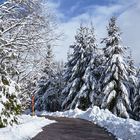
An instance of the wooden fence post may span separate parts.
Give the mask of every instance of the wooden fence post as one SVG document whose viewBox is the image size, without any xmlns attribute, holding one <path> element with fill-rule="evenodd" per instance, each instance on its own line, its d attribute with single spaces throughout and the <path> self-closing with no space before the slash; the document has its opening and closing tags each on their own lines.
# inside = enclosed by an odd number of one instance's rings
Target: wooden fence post
<svg viewBox="0 0 140 140">
<path fill-rule="evenodd" d="M 34 103 L 34 95 L 32 95 L 32 116 L 35 116 L 35 112 Z"/>
</svg>

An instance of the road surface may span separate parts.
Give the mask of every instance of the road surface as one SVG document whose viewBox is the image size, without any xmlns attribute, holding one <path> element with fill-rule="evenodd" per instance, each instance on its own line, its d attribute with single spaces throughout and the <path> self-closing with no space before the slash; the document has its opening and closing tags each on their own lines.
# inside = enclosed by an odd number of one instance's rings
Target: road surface
<svg viewBox="0 0 140 140">
<path fill-rule="evenodd" d="M 44 127 L 42 132 L 41 132 L 36 136 L 31 140 L 115 140 L 115 137 L 106 131 L 102 128 L 96 125 L 95 124 L 85 120 L 72 118 L 53 117 L 51 117 L 47 116 L 46 118 L 57 121 L 57 123 L 55 123 L 48 125 Z"/>
</svg>

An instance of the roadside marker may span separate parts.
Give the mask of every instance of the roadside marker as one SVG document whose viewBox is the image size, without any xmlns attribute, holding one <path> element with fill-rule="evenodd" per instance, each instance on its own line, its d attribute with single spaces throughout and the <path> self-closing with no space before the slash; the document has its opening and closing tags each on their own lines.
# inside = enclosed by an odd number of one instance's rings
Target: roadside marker
<svg viewBox="0 0 140 140">
<path fill-rule="evenodd" d="M 35 116 L 35 112 L 34 105 L 34 95 L 32 95 L 32 116 Z"/>
</svg>

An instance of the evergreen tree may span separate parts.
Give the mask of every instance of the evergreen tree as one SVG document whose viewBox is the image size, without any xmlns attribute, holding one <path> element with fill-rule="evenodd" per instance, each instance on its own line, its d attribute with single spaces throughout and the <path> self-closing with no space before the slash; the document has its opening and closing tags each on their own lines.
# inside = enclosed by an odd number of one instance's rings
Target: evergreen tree
<svg viewBox="0 0 140 140">
<path fill-rule="evenodd" d="M 38 82 L 38 86 L 36 90 L 35 91 L 35 109 L 40 110 L 38 111 L 44 110 L 51 111 L 55 111 L 60 110 L 61 106 L 60 105 L 62 101 L 59 99 L 63 83 L 62 76 L 62 72 L 63 66 L 61 62 L 61 65 L 54 62 L 53 54 L 51 46 L 49 45 L 47 48 L 47 53 L 45 59 L 42 64 L 44 66 L 42 70 L 42 76 Z"/>
<path fill-rule="evenodd" d="M 109 25 L 107 29 L 108 31 L 108 37 L 103 40 L 102 42 L 106 44 L 106 47 L 102 50 L 104 50 L 104 54 L 106 58 L 106 60 L 104 66 L 104 71 L 100 80 L 101 86 L 101 108 L 106 108 L 110 110 L 111 112 L 120 117 L 129 117 L 129 115 L 128 111 L 131 110 L 129 96 L 129 88 L 128 83 L 129 79 L 128 70 L 128 66 L 125 61 L 124 54 L 125 49 L 121 44 L 120 32 L 118 27 L 116 24 L 116 18 L 112 17 L 109 22 Z"/>
<path fill-rule="evenodd" d="M 16 55 L 15 46 L 11 45 L 6 39 L 6 38 L 3 37 L 3 33 L 5 30 L 0 22 L 0 63 L 1 61 L 0 66 L 0 127 L 2 127 L 10 124 L 11 125 L 16 122 L 17 124 L 17 119 L 16 115 L 20 113 L 20 108 L 21 110 L 20 103 L 20 102 L 18 98 L 19 88 L 17 84 L 13 81 L 11 80 L 10 75 L 14 70 L 15 72 L 15 66 L 11 67 L 12 63 L 12 59 L 13 61 L 16 57 Z"/>
<path fill-rule="evenodd" d="M 20 100 L 23 105 L 22 106 L 22 110 L 25 110 L 30 108 L 31 104 L 31 98 L 32 94 L 30 94 L 34 92 L 32 91 L 35 91 L 36 87 L 37 87 L 38 75 L 35 76 L 31 75 L 31 76 L 24 79 L 25 83 L 24 84 L 20 84 L 22 85 L 22 89 L 20 90 L 24 89 L 24 93 L 22 90 L 22 93 L 20 95 Z"/>
<path fill-rule="evenodd" d="M 104 70 L 104 66 L 105 58 L 103 53 L 102 50 L 99 50 L 95 58 L 95 62 L 97 63 L 94 63 L 94 70 L 93 74 L 95 77 L 95 83 L 94 90 L 94 94 L 91 95 L 93 95 L 92 98 L 92 105 L 100 106 L 101 102 L 101 97 L 99 96 L 101 92 L 101 85 L 100 80 L 102 76 L 102 74 Z M 93 66 L 92 64 L 91 66 Z"/>
<path fill-rule="evenodd" d="M 54 62 L 54 55 L 53 54 L 51 45 L 48 45 L 47 48 L 47 53 L 42 63 L 43 67 L 42 72 L 43 72 L 43 76 L 47 78 L 45 79 L 49 79 L 53 77 L 56 69 L 56 64 Z"/>
<path fill-rule="evenodd" d="M 39 110 L 40 111 L 45 109 L 44 99 L 44 95 L 46 91 L 50 86 L 51 85 L 51 81 L 54 80 L 55 69 L 55 65 L 53 61 L 53 58 L 52 49 L 50 45 L 47 46 L 47 51 L 44 61 L 42 63 L 43 68 L 42 69 L 42 75 L 39 81 L 38 80 L 37 90 L 36 88 L 34 92 L 35 96 L 35 109 Z"/>
<path fill-rule="evenodd" d="M 132 53 L 130 50 L 130 53 L 127 59 L 128 67 L 129 67 L 128 71 L 129 79 L 129 85 L 130 90 L 129 93 L 130 91 L 129 95 L 131 104 L 132 111 L 134 107 L 134 99 L 138 91 L 138 84 L 137 71 L 136 67 L 134 65 L 134 60 L 132 58 Z"/>
<path fill-rule="evenodd" d="M 135 88 L 136 91 L 134 96 L 133 107 L 134 119 L 136 120 L 140 120 L 140 69 L 137 69 L 137 72 L 136 77 L 138 78 L 138 82 L 136 90 Z"/>
<path fill-rule="evenodd" d="M 43 96 L 45 108 L 45 110 L 53 112 L 58 111 L 62 110 L 61 109 L 62 100 L 61 95 L 63 85 L 64 87 L 63 82 L 64 84 L 63 79 L 63 65 L 58 64 L 57 62 L 56 66 L 57 66 L 55 75 L 54 76 L 54 77 L 51 81 L 49 86 L 48 86 L 46 91 L 45 92 Z M 60 67 L 61 66 L 61 69 Z"/>
<path fill-rule="evenodd" d="M 95 59 L 97 48 L 96 49 L 97 45 L 95 43 L 94 28 L 90 29 L 86 27 L 82 27 L 82 25 L 78 30 L 76 37 L 75 35 L 75 40 L 76 40 L 75 44 L 70 46 L 72 49 L 73 47 L 73 54 L 71 54 L 71 55 L 68 62 L 67 61 L 65 72 L 64 79 L 65 77 L 65 87 L 62 93 L 65 98 L 63 103 L 62 106 L 63 109 L 72 109 L 77 107 L 80 108 L 84 110 L 89 107 L 92 103 L 92 99 L 91 98 L 94 88 L 95 80 L 94 75 Z"/>
</svg>

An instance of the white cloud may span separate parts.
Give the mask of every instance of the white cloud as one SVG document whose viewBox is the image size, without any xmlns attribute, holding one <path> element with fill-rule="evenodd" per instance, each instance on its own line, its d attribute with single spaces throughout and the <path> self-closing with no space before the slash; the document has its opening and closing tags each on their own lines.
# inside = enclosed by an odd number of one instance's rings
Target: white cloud
<svg viewBox="0 0 140 140">
<path fill-rule="evenodd" d="M 118 20 L 122 31 L 123 33 L 123 38 L 124 44 L 131 48 L 133 56 L 134 57 L 137 64 L 140 63 L 140 13 L 139 15 L 140 11 L 140 2 L 136 2 L 138 3 L 120 15 Z"/>
<path fill-rule="evenodd" d="M 139 36 L 140 30 L 140 15 L 139 17 L 140 9 L 140 2 L 137 0 L 133 1 L 133 3 L 129 0 L 125 0 L 122 2 L 123 1 L 118 1 L 118 4 L 114 5 L 102 6 L 92 5 L 88 7 L 85 7 L 86 11 L 85 9 L 86 12 L 82 14 L 72 18 L 68 21 L 66 22 L 60 23 L 60 29 L 65 32 L 65 36 L 64 40 L 59 42 L 60 47 L 55 48 L 56 56 L 56 58 L 62 60 L 60 59 L 66 60 L 67 52 L 70 44 L 72 44 L 74 40 L 74 37 L 76 30 L 79 26 L 81 22 L 85 23 L 86 24 L 90 24 L 90 21 L 92 21 L 95 27 L 97 36 L 98 39 L 103 38 L 106 34 L 106 27 L 108 23 L 108 20 L 112 15 L 113 14 L 119 13 L 118 22 L 120 27 L 123 32 L 123 37 L 124 45 L 130 46 L 133 52 L 133 56 L 135 59 L 137 64 L 138 63 L 140 62 L 138 58 L 140 50 L 139 46 L 140 42 Z M 58 15 L 63 15 L 63 18 L 65 18 L 63 13 L 61 13 L 58 11 L 55 13 Z M 99 39 L 98 42 L 100 41 Z"/>
<path fill-rule="evenodd" d="M 60 5 L 60 1 L 54 2 L 52 2 L 48 0 L 47 3 L 45 0 L 43 4 L 44 4 L 44 12 L 47 12 L 47 9 L 45 8 L 49 8 L 49 11 L 53 13 L 52 14 L 56 15 L 58 20 L 63 19 L 64 18 L 64 14 L 60 12 L 59 12 L 58 8 Z"/>
</svg>

